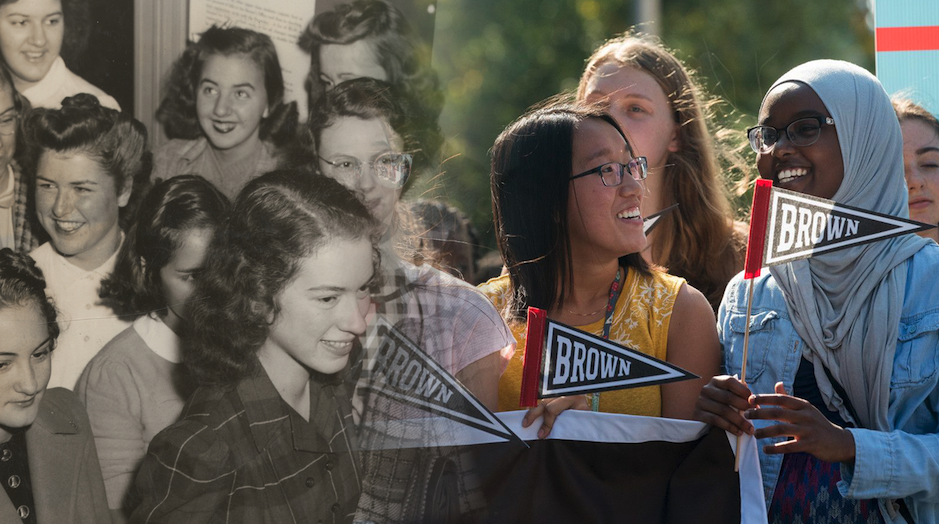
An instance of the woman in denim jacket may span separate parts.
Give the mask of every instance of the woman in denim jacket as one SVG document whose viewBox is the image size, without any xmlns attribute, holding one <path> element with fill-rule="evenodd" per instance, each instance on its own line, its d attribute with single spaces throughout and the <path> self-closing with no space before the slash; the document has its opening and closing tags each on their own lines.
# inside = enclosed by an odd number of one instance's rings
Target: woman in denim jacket
<svg viewBox="0 0 939 524">
<path fill-rule="evenodd" d="M 746 327 L 747 285 L 740 274 L 731 281 L 719 310 L 718 328 L 724 350 L 725 375 L 713 378 L 704 388 L 696 405 L 696 418 L 737 434 L 745 431 L 763 440 L 760 456 L 770 521 L 939 523 L 939 302 L 935 298 L 939 246 L 912 234 L 776 266 L 755 280 L 750 323 Z M 861 68 L 844 62 L 823 60 L 806 63 L 788 72 L 770 88 L 760 109 L 759 125 L 747 131 L 762 175 L 779 187 L 895 216 L 907 217 L 907 195 L 902 176 L 902 138 L 888 98 L 878 80 Z M 744 331 L 750 331 L 746 384 L 740 383 Z"/>
</svg>

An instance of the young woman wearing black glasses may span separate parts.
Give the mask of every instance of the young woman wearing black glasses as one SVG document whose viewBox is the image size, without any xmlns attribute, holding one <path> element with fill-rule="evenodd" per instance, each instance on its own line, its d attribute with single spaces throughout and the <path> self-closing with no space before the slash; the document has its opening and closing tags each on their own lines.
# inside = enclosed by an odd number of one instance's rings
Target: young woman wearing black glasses
<svg viewBox="0 0 939 524">
<path fill-rule="evenodd" d="M 719 352 L 713 314 L 705 297 L 678 277 L 669 276 L 660 268 L 650 267 L 639 255 L 646 243 L 640 210 L 647 167 L 645 157 L 635 155 L 623 131 L 612 117 L 598 109 L 562 103 L 552 103 L 521 117 L 497 138 L 493 148 L 491 183 L 497 240 L 510 274 L 487 282 L 482 288 L 509 322 L 520 346 L 524 345 L 525 321 L 528 305 L 546 309 L 550 318 L 588 331 L 670 362 L 701 376 L 700 380 L 603 393 L 591 398 L 581 396 L 556 399 L 532 409 L 524 419 L 527 426 L 544 412 L 545 420 L 538 437 L 548 435 L 558 413 L 568 408 L 690 419 L 699 388 L 718 370 Z M 523 351 L 517 351 L 500 382 L 499 408 L 503 410 L 518 409 Z"/>
</svg>

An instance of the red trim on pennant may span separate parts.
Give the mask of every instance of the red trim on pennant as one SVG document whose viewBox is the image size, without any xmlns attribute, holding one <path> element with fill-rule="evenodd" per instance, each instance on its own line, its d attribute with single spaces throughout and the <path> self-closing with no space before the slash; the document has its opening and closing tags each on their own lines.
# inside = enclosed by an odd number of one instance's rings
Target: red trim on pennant
<svg viewBox="0 0 939 524">
<path fill-rule="evenodd" d="M 750 220 L 744 275 L 744 279 L 751 279 L 760 275 L 760 271 L 762 266 L 767 228 L 767 224 L 772 184 L 771 180 L 757 179 L 753 195 Z"/>
<path fill-rule="evenodd" d="M 916 27 L 888 27 L 876 28 L 876 52 L 939 50 L 939 26 L 918 26 Z"/>
<path fill-rule="evenodd" d="M 544 349 L 544 343 L 547 315 L 546 311 L 535 307 L 529 307 L 526 331 L 526 346 L 523 366 L 520 396 L 520 407 L 525 408 L 536 407 L 538 399 L 538 386 L 542 365 Z"/>
</svg>

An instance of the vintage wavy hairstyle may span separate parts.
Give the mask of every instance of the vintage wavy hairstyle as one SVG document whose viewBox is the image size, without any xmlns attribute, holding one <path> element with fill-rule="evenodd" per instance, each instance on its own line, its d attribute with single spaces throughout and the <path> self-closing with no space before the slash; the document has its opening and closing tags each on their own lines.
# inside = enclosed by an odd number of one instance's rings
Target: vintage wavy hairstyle
<svg viewBox="0 0 939 524">
<path fill-rule="evenodd" d="M 163 293 L 160 272 L 171 260 L 179 247 L 185 233 L 197 229 L 216 230 L 226 218 L 231 203 L 214 185 L 197 175 L 182 175 L 161 182 L 151 189 L 141 203 L 134 221 L 119 252 L 114 270 L 109 277 L 102 281 L 99 296 L 119 315 L 135 318 L 152 311 L 163 314 L 168 306 Z"/>
<path fill-rule="evenodd" d="M 561 101 L 549 101 L 544 106 L 530 111 L 508 126 L 496 139 L 492 149 L 491 182 L 492 205 L 498 245 L 509 273 L 513 294 L 502 315 L 511 320 L 524 321 L 528 305 L 548 310 L 562 306 L 572 293 L 573 269 L 568 209 L 572 172 L 574 135 L 579 123 L 589 119 L 598 119 L 612 125 L 623 137 L 631 154 L 633 149 L 618 123 L 600 108 Z M 620 257 L 620 265 L 648 273 L 649 267 L 638 252 Z"/>
<path fill-rule="evenodd" d="M 60 0 L 63 15 L 64 27 L 63 41 L 60 54 L 66 62 L 82 57 L 86 50 L 88 43 L 92 26 L 91 6 L 89 0 Z M 17 2 L 22 0 L 0 0 L 0 7 Z"/>
<path fill-rule="evenodd" d="M 436 73 L 431 69 L 429 48 L 420 42 L 402 13 L 387 0 L 354 0 L 336 6 L 333 10 L 321 13 L 313 18 L 299 38 L 298 45 L 311 56 L 311 65 L 305 84 L 308 95 L 308 107 L 311 112 L 327 90 L 320 78 L 320 48 L 324 45 L 347 45 L 364 39 L 375 52 L 377 60 L 387 75 L 387 80 L 420 101 L 422 105 L 413 109 L 422 111 L 421 120 L 437 122 L 443 103 L 443 96 Z"/>
<path fill-rule="evenodd" d="M 262 70 L 267 98 L 269 115 L 260 122 L 259 135 L 261 140 L 269 141 L 279 147 L 289 144 L 295 135 L 298 119 L 296 102 L 284 103 L 285 88 L 280 63 L 272 40 L 268 35 L 240 27 L 221 28 L 214 25 L 202 33 L 198 42 L 188 42 L 186 49 L 173 65 L 164 88 L 165 94 L 157 110 L 156 118 L 164 127 L 167 137 L 191 140 L 202 136 L 203 132 L 199 124 L 196 109 L 196 94 L 202 75 L 203 67 L 208 57 L 215 55 L 229 56 L 234 55 L 246 55 Z"/>
<path fill-rule="evenodd" d="M 63 100 L 61 109 L 39 108 L 32 110 L 27 116 L 23 125 L 25 143 L 29 149 L 25 158 L 30 169 L 26 172 L 35 173 L 42 154 L 48 151 L 73 154 L 81 153 L 96 161 L 113 180 L 118 195 L 128 188 L 132 191 L 128 204 L 120 210 L 120 226 L 126 230 L 139 202 L 147 187 L 152 164 L 152 156 L 148 149 L 147 130 L 143 124 L 126 113 L 103 107 L 95 96 L 82 93 Z"/>
<path fill-rule="evenodd" d="M 252 371 L 256 363 L 256 352 L 269 336 L 270 326 L 278 314 L 277 297 L 295 276 L 302 261 L 331 241 L 369 239 L 373 244 L 373 262 L 378 276 L 379 257 L 377 247 L 379 228 L 367 209 L 353 193 L 334 180 L 297 169 L 270 172 L 249 182 L 233 204 L 229 219 L 217 230 L 206 256 L 211 262 L 197 283 L 195 294 L 205 299 L 192 304 L 189 317 L 194 330 L 184 346 L 184 360 L 201 384 L 232 385 Z"/>
<path fill-rule="evenodd" d="M 664 174 L 664 206 L 671 202 L 679 203 L 678 209 L 662 217 L 654 234 L 652 257 L 672 274 L 683 277 L 694 287 L 704 294 L 715 309 L 721 301 L 726 284 L 742 266 L 742 251 L 746 243 L 733 231 L 733 215 L 721 171 L 718 153 L 729 164 L 748 173 L 746 163 L 730 148 L 719 148 L 711 132 L 718 133 L 710 128 L 714 103 L 703 91 L 693 72 L 684 65 L 654 37 L 628 33 L 603 43 L 588 60 L 577 91 L 578 100 L 585 100 L 588 82 L 602 65 L 612 63 L 642 71 L 652 76 L 662 89 L 670 103 L 677 126 L 679 151 L 668 153 Z"/>
<path fill-rule="evenodd" d="M 45 321 L 51 341 L 51 347 L 55 348 L 55 343 L 60 331 L 56 318 L 56 309 L 45 293 L 46 285 L 42 272 L 28 255 L 16 252 L 9 248 L 0 249 L 0 309 L 15 307 L 23 307 L 34 304 L 38 307 Z"/>
<path fill-rule="evenodd" d="M 413 109 L 416 103 L 411 96 L 388 83 L 370 78 L 359 78 L 341 84 L 327 94 L 313 110 L 307 123 L 301 130 L 299 139 L 303 164 L 316 166 L 316 157 L 322 132 L 341 118 L 350 117 L 367 120 L 384 119 L 404 143 L 404 150 L 413 156 L 412 176 L 405 185 L 405 191 L 414 179 L 413 175 L 431 167 L 434 154 L 442 142 L 442 136 L 437 122 L 429 123 L 415 119 Z"/>
</svg>

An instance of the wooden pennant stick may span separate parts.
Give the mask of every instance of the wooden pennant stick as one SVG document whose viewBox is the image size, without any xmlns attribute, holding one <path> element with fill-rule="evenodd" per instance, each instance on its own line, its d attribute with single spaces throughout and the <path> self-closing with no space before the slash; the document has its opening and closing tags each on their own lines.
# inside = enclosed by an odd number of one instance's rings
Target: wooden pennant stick
<svg viewBox="0 0 939 524">
<path fill-rule="evenodd" d="M 753 286 L 754 279 L 749 279 L 749 286 L 745 326 L 741 375 L 740 380 L 746 386 L 746 379 L 748 352 L 749 332 L 749 328 L 751 316 L 753 291 L 754 285 Z M 744 435 L 740 433 L 737 437 L 735 464 L 734 468 L 735 472 L 739 472 L 742 442 Z"/>
<path fill-rule="evenodd" d="M 764 253 L 770 200 L 772 191 L 772 184 L 770 180 L 758 179 L 755 185 L 750 214 L 750 219 L 746 258 L 744 273 L 744 279 L 749 280 L 746 321 L 744 334 L 743 357 L 740 381 L 746 385 L 746 373 L 753 292 L 754 287 L 753 280 L 760 275 Z M 737 442 L 735 462 L 735 471 L 739 471 L 741 448 L 743 434 L 737 436 Z"/>
</svg>

